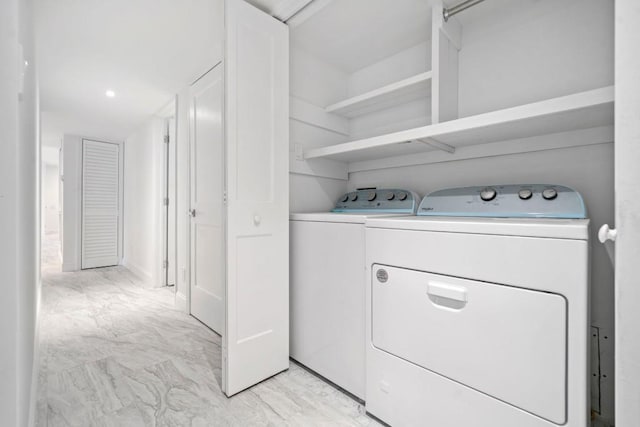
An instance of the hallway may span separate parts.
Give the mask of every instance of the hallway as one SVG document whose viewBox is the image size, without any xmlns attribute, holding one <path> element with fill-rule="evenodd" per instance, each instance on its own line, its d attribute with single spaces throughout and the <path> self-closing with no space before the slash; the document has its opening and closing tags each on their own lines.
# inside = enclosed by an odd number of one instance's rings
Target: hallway
<svg viewBox="0 0 640 427">
<path fill-rule="evenodd" d="M 58 258 L 58 247 L 50 234 L 49 241 L 43 242 L 42 289 L 39 341 L 40 364 L 36 422 L 37 426 L 181 426 L 327 425 L 356 426 L 379 425 L 365 415 L 361 405 L 292 362 L 289 370 L 229 399 L 220 390 L 221 374 L 220 337 L 193 318 L 173 309 L 173 288 L 146 289 L 135 276 L 121 266 L 70 273 L 61 273 Z"/>
</svg>

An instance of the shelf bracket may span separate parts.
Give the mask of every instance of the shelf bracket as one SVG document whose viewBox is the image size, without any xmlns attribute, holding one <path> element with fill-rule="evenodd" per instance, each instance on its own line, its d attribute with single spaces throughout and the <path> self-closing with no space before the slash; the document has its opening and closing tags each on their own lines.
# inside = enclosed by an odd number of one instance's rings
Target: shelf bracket
<svg viewBox="0 0 640 427">
<path fill-rule="evenodd" d="M 424 138 L 422 139 L 416 139 L 416 141 L 430 146 L 437 149 L 447 152 L 451 154 L 455 154 L 456 148 L 448 144 L 444 143 L 443 143 L 432 138 Z"/>
</svg>

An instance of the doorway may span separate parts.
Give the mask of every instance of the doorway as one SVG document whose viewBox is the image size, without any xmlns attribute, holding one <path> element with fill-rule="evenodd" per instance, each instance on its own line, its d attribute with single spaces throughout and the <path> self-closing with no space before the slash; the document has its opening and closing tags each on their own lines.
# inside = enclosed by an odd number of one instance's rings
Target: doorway
<svg viewBox="0 0 640 427">
<path fill-rule="evenodd" d="M 191 203 L 190 216 L 191 267 L 190 296 L 191 314 L 217 333 L 223 336 L 224 328 L 225 302 L 225 270 L 224 197 L 224 138 L 222 118 L 224 88 L 221 63 L 191 85 L 189 104 L 191 121 L 190 128 L 191 189 L 190 194 Z"/>
<path fill-rule="evenodd" d="M 118 144 L 83 139 L 82 144 L 82 182 L 81 241 L 81 268 L 86 269 L 100 267 L 113 266 L 119 264 L 120 224 L 121 217 L 120 210 L 120 148 Z"/>
</svg>

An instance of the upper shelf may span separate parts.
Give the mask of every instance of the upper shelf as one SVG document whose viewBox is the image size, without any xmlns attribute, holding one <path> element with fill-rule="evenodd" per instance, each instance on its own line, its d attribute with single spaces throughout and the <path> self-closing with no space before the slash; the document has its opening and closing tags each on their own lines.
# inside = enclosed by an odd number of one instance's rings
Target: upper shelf
<svg viewBox="0 0 640 427">
<path fill-rule="evenodd" d="M 307 150 L 304 154 L 304 159 L 327 158 L 348 162 L 377 159 L 439 149 L 451 151 L 458 147 L 508 140 L 609 125 L 613 124 L 614 116 L 614 86 L 606 87 L 510 108 L 388 134 L 324 147 Z"/>
<path fill-rule="evenodd" d="M 422 98 L 429 97 L 431 90 L 431 83 L 432 74 L 430 70 L 419 74 L 365 93 L 328 106 L 324 109 L 328 113 L 332 113 L 341 115 L 350 118 L 365 114 Z"/>
</svg>

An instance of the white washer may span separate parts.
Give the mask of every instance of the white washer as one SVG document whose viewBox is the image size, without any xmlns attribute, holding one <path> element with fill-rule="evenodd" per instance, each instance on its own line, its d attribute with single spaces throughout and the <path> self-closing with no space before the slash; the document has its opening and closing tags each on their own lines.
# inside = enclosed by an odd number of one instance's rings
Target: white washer
<svg viewBox="0 0 640 427">
<path fill-rule="evenodd" d="M 290 214 L 290 355 L 294 359 L 360 399 L 365 398 L 365 289 L 367 282 L 365 263 L 365 221 L 369 218 L 415 214 L 419 200 L 416 194 L 406 190 L 390 189 L 381 190 L 367 189 L 348 193 L 339 200 L 333 212 Z"/>
<path fill-rule="evenodd" d="M 548 427 L 552 426 L 581 427 L 589 425 L 588 337 L 589 331 L 589 224 L 580 195 L 567 187 L 546 185 L 511 185 L 444 190 L 425 196 L 417 217 L 368 220 L 366 225 L 367 263 L 370 280 L 367 290 L 367 372 L 366 407 L 368 412 L 393 426 L 484 427 Z"/>
</svg>

